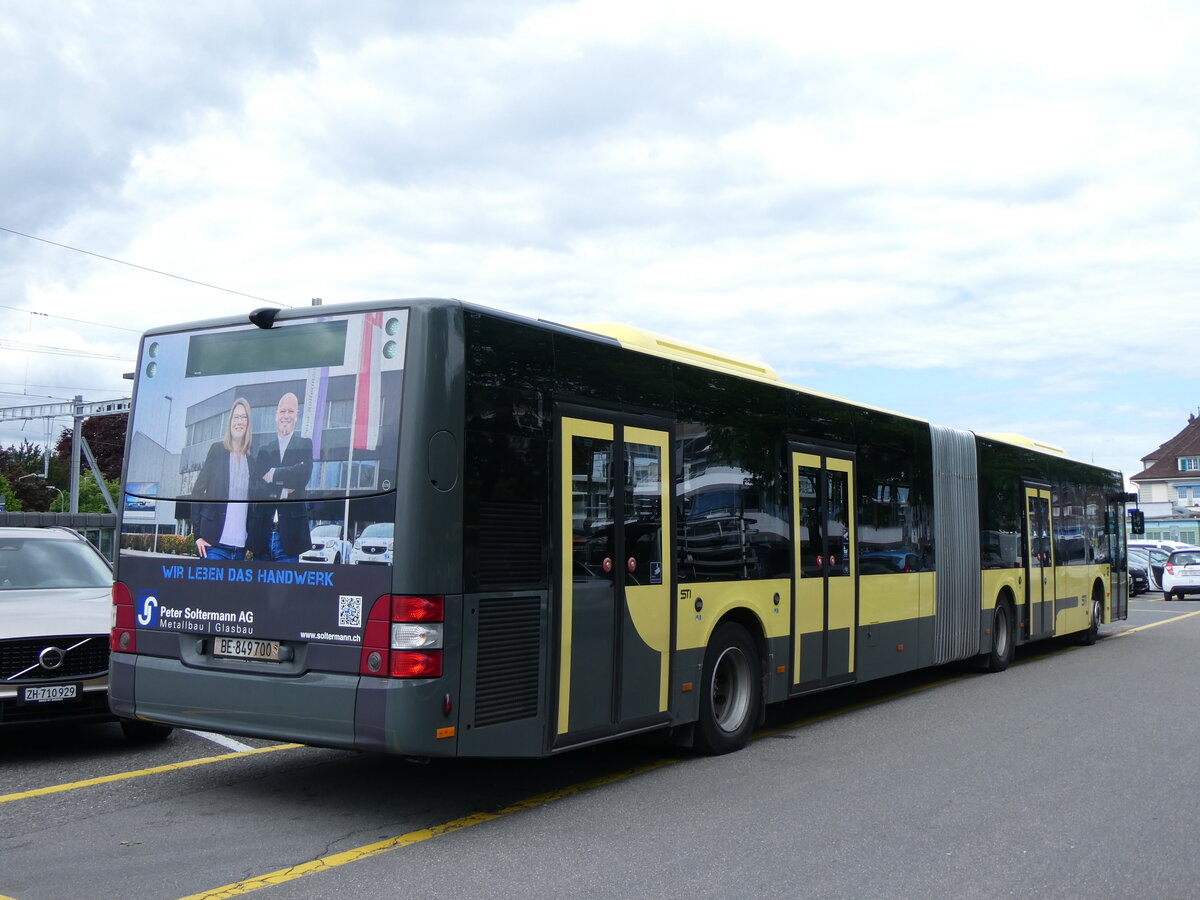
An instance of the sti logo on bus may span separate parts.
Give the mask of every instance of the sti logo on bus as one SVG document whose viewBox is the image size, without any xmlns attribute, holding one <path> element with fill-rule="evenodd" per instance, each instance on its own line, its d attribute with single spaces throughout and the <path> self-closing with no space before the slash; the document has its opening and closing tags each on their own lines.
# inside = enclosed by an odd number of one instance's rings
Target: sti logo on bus
<svg viewBox="0 0 1200 900">
<path fill-rule="evenodd" d="M 138 598 L 137 611 L 137 621 L 141 626 L 157 627 L 159 618 L 159 601 L 153 593 L 147 592 L 140 592 Z"/>
</svg>

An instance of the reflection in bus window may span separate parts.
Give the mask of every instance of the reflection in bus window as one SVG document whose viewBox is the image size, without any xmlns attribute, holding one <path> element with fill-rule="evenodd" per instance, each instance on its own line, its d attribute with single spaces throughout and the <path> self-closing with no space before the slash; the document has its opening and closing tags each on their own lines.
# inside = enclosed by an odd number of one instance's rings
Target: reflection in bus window
<svg viewBox="0 0 1200 900">
<path fill-rule="evenodd" d="M 746 435 L 745 444 L 723 450 L 711 440 L 709 432 L 702 425 L 681 425 L 678 429 L 677 452 L 681 457 L 681 478 L 676 484 L 679 567 L 681 580 L 701 581 L 776 577 L 790 573 L 789 546 L 790 524 L 777 486 L 782 477 L 777 475 L 774 484 L 767 483 L 766 471 L 756 475 L 749 460 L 771 452 L 770 462 L 760 466 L 777 472 L 779 463 L 770 448 L 752 444 L 754 435 Z M 738 455 L 734 458 L 729 451 L 737 449 Z"/>
</svg>

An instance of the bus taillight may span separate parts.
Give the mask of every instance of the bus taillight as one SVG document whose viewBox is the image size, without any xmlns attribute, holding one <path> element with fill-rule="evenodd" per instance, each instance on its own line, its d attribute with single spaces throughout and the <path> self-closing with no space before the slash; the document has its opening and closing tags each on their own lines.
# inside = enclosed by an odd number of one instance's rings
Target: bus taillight
<svg viewBox="0 0 1200 900">
<path fill-rule="evenodd" d="M 442 622 L 444 618 L 444 598 L 440 596 L 417 596 L 402 595 L 393 597 L 392 622 Z"/>
<path fill-rule="evenodd" d="M 126 584 L 118 581 L 113 583 L 112 594 L 113 601 L 111 619 L 110 650 L 114 652 L 123 652 L 132 653 L 136 652 L 135 612 L 131 592 Z"/>
<path fill-rule="evenodd" d="M 439 596 L 384 595 L 375 602 L 368 617 L 360 660 L 360 674 L 403 678 L 423 678 L 440 677 L 442 673 L 444 598 Z"/>
</svg>

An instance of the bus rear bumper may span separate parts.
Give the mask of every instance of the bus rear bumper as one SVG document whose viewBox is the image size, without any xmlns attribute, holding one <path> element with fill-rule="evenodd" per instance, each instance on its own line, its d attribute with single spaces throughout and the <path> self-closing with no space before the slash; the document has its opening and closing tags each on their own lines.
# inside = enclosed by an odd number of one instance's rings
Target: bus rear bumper
<svg viewBox="0 0 1200 900">
<path fill-rule="evenodd" d="M 110 664 L 110 704 L 115 715 L 140 718 L 186 728 L 327 747 L 419 756 L 454 756 L 458 750 L 454 727 L 443 707 L 444 687 L 435 680 L 403 681 L 362 677 L 358 675 L 310 672 L 294 677 L 195 669 L 169 658 L 113 653 Z"/>
<path fill-rule="evenodd" d="M 117 690 L 110 692 L 110 705 L 118 715 L 146 719 L 186 728 L 350 749 L 354 748 L 354 708 L 358 676 L 309 673 L 293 678 L 213 671 L 198 671 L 172 659 L 113 653 L 109 675 Z"/>
</svg>

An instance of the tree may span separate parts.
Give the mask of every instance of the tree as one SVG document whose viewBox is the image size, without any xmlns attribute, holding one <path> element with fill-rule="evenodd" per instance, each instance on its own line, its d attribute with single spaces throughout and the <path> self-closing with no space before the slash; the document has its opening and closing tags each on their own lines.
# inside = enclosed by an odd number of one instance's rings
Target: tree
<svg viewBox="0 0 1200 900">
<path fill-rule="evenodd" d="M 0 449 L 0 475 L 7 479 L 8 489 L 18 503 L 14 506 L 11 502 L 7 505 L 8 510 L 43 511 L 49 510 L 60 494 L 47 485 L 52 485 L 64 492 L 68 490 L 69 474 L 67 466 L 56 459 L 49 460 L 48 478 L 42 477 L 46 467 L 43 447 L 26 440 L 19 444 Z"/>
<path fill-rule="evenodd" d="M 21 475 L 29 472 L 41 471 L 43 464 L 43 447 L 26 439 L 19 445 L 11 445 L 6 448 L 0 449 L 0 472 L 9 476 L 15 470 L 19 470 Z"/>
<path fill-rule="evenodd" d="M 122 413 L 87 417 L 82 423 L 82 436 L 95 457 L 97 464 L 106 480 L 120 479 L 124 453 L 128 414 Z M 70 463 L 74 435 L 72 429 L 63 429 L 54 449 L 55 458 Z M 81 468 L 86 469 L 86 464 L 81 464 Z"/>
<path fill-rule="evenodd" d="M 5 511 L 20 511 L 23 507 L 21 501 L 17 497 L 9 483 L 8 479 L 0 474 L 0 495 L 5 499 Z"/>
<path fill-rule="evenodd" d="M 110 511 L 91 472 L 87 471 L 81 474 L 80 482 L 78 512 L 83 513 L 106 513 Z M 109 493 L 115 504 L 121 504 L 122 498 L 119 479 L 106 479 L 105 480 Z"/>
</svg>

